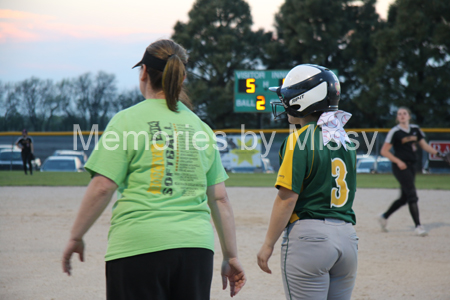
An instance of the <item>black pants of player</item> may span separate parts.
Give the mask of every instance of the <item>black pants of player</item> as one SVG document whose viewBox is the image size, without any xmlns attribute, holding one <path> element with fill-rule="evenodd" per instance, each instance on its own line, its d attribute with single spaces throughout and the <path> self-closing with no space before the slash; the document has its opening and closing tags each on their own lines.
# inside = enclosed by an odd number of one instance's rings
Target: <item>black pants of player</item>
<svg viewBox="0 0 450 300">
<path fill-rule="evenodd" d="M 416 189 L 415 184 L 415 177 L 416 173 L 413 161 L 407 163 L 407 168 L 401 171 L 397 165 L 398 164 L 393 163 L 392 166 L 393 173 L 396 178 L 401 186 L 401 194 L 400 198 L 393 202 L 388 210 L 383 214 L 386 219 L 393 213 L 401 207 L 407 203 L 408 203 L 409 209 L 414 222 L 416 226 L 420 225 L 419 213 L 417 204 L 418 198 Z"/>
<path fill-rule="evenodd" d="M 28 164 L 30 172 L 31 175 L 33 173 L 32 164 L 32 156 L 31 152 L 26 151 L 24 152 L 25 151 L 21 152 L 22 159 L 23 163 L 23 166 L 25 174 L 27 174 L 27 164 Z"/>
<path fill-rule="evenodd" d="M 213 257 L 214 253 L 210 250 L 201 248 L 178 248 L 118 259 L 106 262 L 106 270 L 107 300 L 209 300 L 213 269 Z"/>
</svg>

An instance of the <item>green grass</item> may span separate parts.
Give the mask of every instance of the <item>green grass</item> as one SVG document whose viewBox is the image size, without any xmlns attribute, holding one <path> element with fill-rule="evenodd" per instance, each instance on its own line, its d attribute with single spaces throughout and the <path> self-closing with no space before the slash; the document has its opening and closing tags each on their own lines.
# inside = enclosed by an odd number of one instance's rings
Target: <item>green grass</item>
<svg viewBox="0 0 450 300">
<path fill-rule="evenodd" d="M 277 174 L 247 174 L 229 173 L 230 178 L 226 182 L 226 186 L 242 186 L 255 187 L 274 186 Z M 357 188 L 393 188 L 398 189 L 400 185 L 392 174 L 357 174 Z M 450 175 L 431 175 L 417 174 L 416 179 L 416 189 L 431 189 L 450 190 Z"/>
<path fill-rule="evenodd" d="M 357 174 L 357 188 L 400 188 L 399 184 L 395 177 L 391 174 Z M 446 190 L 450 190 L 450 174 L 416 174 L 416 189 L 429 189 Z"/>
<path fill-rule="evenodd" d="M 32 176 L 28 175 L 24 175 L 22 171 L 0 171 L 0 186 L 86 186 L 90 180 L 90 175 L 86 172 L 81 173 L 35 172 Z M 240 173 L 229 173 L 229 178 L 226 182 L 227 187 L 235 187 L 239 186 L 246 187 L 273 187 L 277 174 L 264 174 L 258 173 L 254 174 Z M 399 184 L 392 174 L 357 174 L 357 188 L 399 188 Z M 419 189 L 431 189 L 450 190 L 450 175 L 429 175 L 417 174 L 416 181 L 416 187 Z"/>
<path fill-rule="evenodd" d="M 268 187 L 273 186 L 276 180 L 277 174 L 273 174 L 257 173 L 253 174 L 249 173 L 228 173 L 229 179 L 225 182 L 226 186 L 231 187 L 237 187 L 241 186 L 250 187 Z"/>
<path fill-rule="evenodd" d="M 33 175 L 25 175 L 23 171 L 0 171 L 0 186 L 87 186 L 90 180 L 90 176 L 88 172 L 82 172 L 78 173 L 74 172 L 33 172 Z"/>
</svg>

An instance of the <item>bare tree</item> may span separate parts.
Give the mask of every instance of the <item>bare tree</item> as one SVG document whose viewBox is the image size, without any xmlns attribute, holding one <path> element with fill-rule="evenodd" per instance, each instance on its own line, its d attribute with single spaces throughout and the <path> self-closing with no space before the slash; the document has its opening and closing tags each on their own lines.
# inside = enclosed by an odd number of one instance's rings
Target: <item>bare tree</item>
<svg viewBox="0 0 450 300">
<path fill-rule="evenodd" d="M 84 74 L 75 79 L 73 83 L 74 90 L 76 94 L 76 103 L 78 104 L 78 108 L 85 113 L 86 120 L 88 120 L 88 126 L 94 124 L 99 124 L 100 128 L 102 128 L 106 125 L 107 119 L 107 115 L 111 106 L 111 104 L 116 96 L 115 75 L 100 71 L 93 81 L 91 73 Z"/>
<path fill-rule="evenodd" d="M 4 84 L 0 84 L 0 101 L 2 109 L 3 118 L 2 130 L 8 131 L 9 130 L 18 130 L 17 126 L 24 127 L 24 123 L 22 118 L 19 112 L 19 101 L 15 93 L 15 89 L 14 84 L 8 83 Z"/>
<path fill-rule="evenodd" d="M 37 130 L 42 130 L 43 120 L 45 117 L 45 111 L 44 104 L 51 93 L 52 87 L 52 82 L 49 80 L 41 80 L 35 77 L 33 77 L 17 84 L 15 88 L 15 95 L 18 99 L 20 106 L 24 116 L 27 116 L 32 129 Z"/>
<path fill-rule="evenodd" d="M 112 104 L 112 109 L 114 113 L 115 113 L 121 110 L 132 106 L 144 100 L 144 98 L 141 93 L 137 88 L 134 88 L 134 89 L 121 92 Z"/>
<path fill-rule="evenodd" d="M 55 96 L 60 105 L 58 112 L 62 113 L 61 114 L 62 120 L 61 126 L 66 130 L 72 130 L 74 124 L 78 124 L 84 128 L 86 124 L 85 123 L 84 113 L 81 110 L 76 104 L 76 99 L 74 83 L 75 80 L 69 79 L 64 79 L 59 82 L 55 84 Z"/>
<path fill-rule="evenodd" d="M 85 73 L 74 79 L 72 83 L 73 90 L 75 97 L 74 101 L 79 112 L 81 117 L 87 122 L 84 123 L 87 123 L 89 107 L 90 100 L 92 97 L 91 95 L 93 83 L 92 82 L 92 77 L 91 73 Z M 84 124 L 86 126 L 88 125 Z"/>
<path fill-rule="evenodd" d="M 99 121 L 97 122 L 102 128 L 105 127 L 108 121 L 107 116 L 110 109 L 111 105 L 116 97 L 115 74 L 108 74 L 104 72 L 99 72 L 96 77 L 94 84 L 93 99 L 93 105 L 94 109 L 91 114 L 91 124 L 95 124 L 95 117 Z"/>
<path fill-rule="evenodd" d="M 54 118 L 55 114 L 60 108 L 61 102 L 60 104 L 60 99 L 56 94 L 55 85 L 51 84 L 48 91 L 46 96 L 43 100 L 42 105 L 42 111 L 41 109 L 39 115 L 42 120 L 42 130 L 46 131 L 50 130 L 51 125 Z"/>
</svg>

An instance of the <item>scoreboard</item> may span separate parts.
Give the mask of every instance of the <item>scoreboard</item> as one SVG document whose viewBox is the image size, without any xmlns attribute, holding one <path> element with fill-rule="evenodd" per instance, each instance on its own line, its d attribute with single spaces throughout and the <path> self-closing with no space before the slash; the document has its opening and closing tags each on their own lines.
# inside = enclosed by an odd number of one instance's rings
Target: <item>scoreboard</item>
<svg viewBox="0 0 450 300">
<path fill-rule="evenodd" d="M 235 79 L 234 86 L 234 112 L 271 113 L 271 101 L 280 101 L 276 93 L 269 91 L 268 87 L 277 87 L 282 85 L 285 77 L 288 74 L 289 70 L 271 70 L 267 71 L 251 70 L 236 70 L 234 78 Z"/>
</svg>

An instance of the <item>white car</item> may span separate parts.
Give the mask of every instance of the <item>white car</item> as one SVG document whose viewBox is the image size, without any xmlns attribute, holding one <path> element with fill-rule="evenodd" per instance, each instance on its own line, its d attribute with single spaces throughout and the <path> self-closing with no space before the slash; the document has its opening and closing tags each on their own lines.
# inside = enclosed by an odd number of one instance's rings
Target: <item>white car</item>
<svg viewBox="0 0 450 300">
<path fill-rule="evenodd" d="M 356 163 L 357 165 L 359 161 L 363 159 L 375 159 L 375 157 L 371 155 L 359 154 L 357 154 L 357 158 Z"/>
<path fill-rule="evenodd" d="M 8 149 L 6 150 L 12 150 L 10 149 L 17 150 L 21 150 L 20 148 L 15 145 L 7 144 L 0 144 L 0 151 L 4 150 Z"/>
<path fill-rule="evenodd" d="M 361 158 L 357 163 L 356 168 L 356 172 L 359 173 L 375 173 L 376 171 L 376 160 L 373 158 Z"/>
<path fill-rule="evenodd" d="M 376 172 L 379 173 L 391 173 L 392 171 L 392 163 L 388 158 L 382 157 L 378 157 L 377 161 Z"/>
<path fill-rule="evenodd" d="M 23 163 L 22 159 L 21 150 L 16 147 L 17 148 L 13 148 L 5 149 L 0 150 L 0 169 L 3 170 L 23 170 Z M 31 161 L 33 169 L 38 170 L 41 166 L 41 160 L 38 158 L 36 158 Z"/>
<path fill-rule="evenodd" d="M 44 162 L 40 169 L 41 172 L 83 172 L 84 170 L 83 165 L 78 157 L 74 156 L 50 156 Z"/>
<path fill-rule="evenodd" d="M 66 150 L 56 150 L 53 154 L 53 156 L 74 156 L 78 157 L 83 165 L 85 164 L 88 158 L 84 151 Z"/>
</svg>

